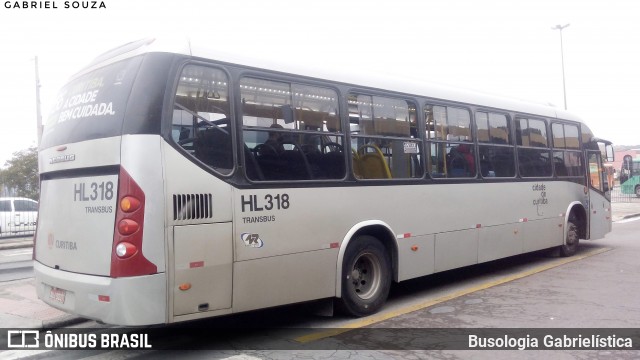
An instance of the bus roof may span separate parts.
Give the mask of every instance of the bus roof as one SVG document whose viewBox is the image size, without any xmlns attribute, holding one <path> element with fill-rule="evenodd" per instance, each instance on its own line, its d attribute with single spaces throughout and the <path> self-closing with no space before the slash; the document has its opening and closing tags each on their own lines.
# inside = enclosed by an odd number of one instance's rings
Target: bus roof
<svg viewBox="0 0 640 360">
<path fill-rule="evenodd" d="M 187 37 L 164 37 L 160 38 L 147 38 L 132 42 L 106 52 L 98 57 L 84 69 L 74 76 L 78 76 L 104 65 L 146 53 L 161 52 L 179 54 L 267 70 L 354 85 L 385 90 L 443 100 L 470 104 L 490 108 L 500 109 L 542 116 L 583 122 L 579 117 L 572 113 L 555 107 L 514 98 L 504 97 L 438 84 L 405 79 L 388 77 L 363 73 L 358 74 L 336 71 L 332 69 L 315 67 L 307 67 L 303 65 L 284 61 L 272 61 L 223 52 L 212 48 L 210 40 Z"/>
</svg>

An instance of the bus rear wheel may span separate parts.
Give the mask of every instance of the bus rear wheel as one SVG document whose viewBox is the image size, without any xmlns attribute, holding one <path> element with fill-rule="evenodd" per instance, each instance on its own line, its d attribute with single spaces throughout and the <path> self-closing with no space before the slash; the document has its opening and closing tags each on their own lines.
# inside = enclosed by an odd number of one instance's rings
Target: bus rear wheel
<svg viewBox="0 0 640 360">
<path fill-rule="evenodd" d="M 391 284 L 391 261 L 385 246 L 377 239 L 371 236 L 363 235 L 354 239 L 348 246 L 345 253 L 342 270 L 342 298 L 339 304 L 342 310 L 349 315 L 360 317 L 369 315 L 378 311 L 385 304 Z"/>
<path fill-rule="evenodd" d="M 639 197 L 640 197 L 640 185 L 636 185 L 635 189 L 634 190 L 636 196 Z"/>
<path fill-rule="evenodd" d="M 577 251 L 579 243 L 579 232 L 578 227 L 574 219 L 569 219 L 567 226 L 567 232 L 565 242 L 560 248 L 560 252 L 561 256 L 566 257 L 573 256 Z"/>
</svg>

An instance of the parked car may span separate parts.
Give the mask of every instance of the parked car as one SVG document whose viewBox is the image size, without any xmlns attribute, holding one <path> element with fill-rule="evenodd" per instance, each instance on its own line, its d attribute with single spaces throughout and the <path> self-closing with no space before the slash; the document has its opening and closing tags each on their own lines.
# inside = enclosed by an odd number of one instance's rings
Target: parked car
<svg viewBox="0 0 640 360">
<path fill-rule="evenodd" d="M 0 235 L 7 235 L 23 233 L 30 233 L 35 232 L 38 214 L 38 202 L 27 198 L 9 197 L 0 198 Z"/>
</svg>

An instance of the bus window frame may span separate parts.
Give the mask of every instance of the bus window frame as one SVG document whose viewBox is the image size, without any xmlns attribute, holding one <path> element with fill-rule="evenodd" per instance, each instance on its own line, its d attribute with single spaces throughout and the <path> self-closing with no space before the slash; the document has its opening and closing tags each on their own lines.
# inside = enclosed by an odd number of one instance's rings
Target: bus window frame
<svg viewBox="0 0 640 360">
<path fill-rule="evenodd" d="M 345 123 L 345 112 L 349 112 L 344 107 L 345 92 L 335 82 L 325 82 L 303 77 L 268 71 L 259 71 L 237 67 L 232 67 L 236 70 L 233 78 L 233 92 L 236 99 L 232 105 L 236 111 L 235 121 L 237 128 L 236 140 L 237 144 L 236 154 L 242 162 L 243 170 L 240 175 L 245 182 L 252 185 L 284 185 L 314 183 L 329 183 L 344 182 L 351 179 L 350 170 L 351 163 L 345 149 L 350 140 L 348 128 L 348 118 Z M 247 174 L 245 137 L 244 136 L 245 130 L 257 132 L 269 132 L 268 128 L 244 125 L 244 115 L 243 111 L 241 81 L 246 78 L 285 83 L 292 85 L 297 85 L 324 88 L 335 92 L 337 100 L 338 122 L 342 131 L 336 132 L 327 131 L 297 130 L 282 129 L 276 132 L 316 135 L 338 136 L 343 138 L 343 158 L 345 173 L 342 178 L 328 179 L 287 179 L 262 180 L 251 179 Z"/>
<path fill-rule="evenodd" d="M 235 89 L 229 85 L 234 81 L 231 73 L 227 67 L 214 63 L 187 58 L 178 62 L 172 67 L 173 81 L 165 96 L 165 105 L 164 109 L 165 115 L 162 123 L 165 124 L 162 129 L 163 137 L 171 146 L 192 163 L 209 173 L 217 177 L 228 181 L 235 176 L 239 165 L 238 158 L 237 128 L 235 106 Z M 228 173 L 221 172 L 203 162 L 190 153 L 176 141 L 173 138 L 172 132 L 173 128 L 173 112 L 175 108 L 177 90 L 180 85 L 180 80 L 182 73 L 186 67 L 191 65 L 214 69 L 221 71 L 227 77 L 227 92 L 229 117 L 230 137 L 231 135 L 232 160 L 233 166 Z M 167 78 L 171 79 L 171 75 Z"/>
<path fill-rule="evenodd" d="M 346 107 L 342 116 L 346 121 L 345 130 L 347 144 L 344 144 L 349 147 L 349 151 L 345 151 L 345 155 L 348 159 L 347 172 L 348 178 L 354 180 L 359 183 L 367 183 L 390 182 L 394 183 L 405 182 L 409 182 L 414 183 L 423 181 L 429 177 L 426 174 L 426 164 L 427 150 L 424 137 L 420 133 L 424 127 L 424 119 L 419 110 L 423 103 L 420 98 L 390 91 L 377 91 L 373 89 L 358 87 L 347 87 L 344 91 L 340 99 L 341 104 Z M 354 169 L 355 163 L 351 153 L 352 139 L 360 138 L 364 139 L 371 138 L 376 138 L 394 141 L 409 141 L 418 145 L 418 153 L 421 157 L 420 162 L 421 172 L 420 176 L 413 177 L 389 178 L 358 178 L 355 173 Z M 379 97 L 406 102 L 408 106 L 415 106 L 416 131 L 418 132 L 416 137 L 412 137 L 411 130 L 409 132 L 409 137 L 384 135 L 358 134 L 354 135 L 351 129 L 351 122 L 349 104 L 349 95 Z M 411 120 L 409 124 L 411 129 Z"/>
<path fill-rule="evenodd" d="M 479 109 L 472 104 L 466 103 L 448 102 L 429 98 L 425 98 L 420 103 L 420 110 L 419 118 L 422 124 L 419 128 L 421 132 L 420 136 L 423 140 L 425 152 L 424 171 L 427 178 L 437 182 L 471 182 L 482 181 L 483 179 L 480 175 L 478 149 L 479 151 L 477 136 L 475 116 L 475 112 Z M 432 159 L 431 152 L 431 144 L 445 144 L 446 147 L 449 144 L 462 145 L 460 144 L 470 145 L 473 150 L 473 154 L 475 170 L 474 176 L 449 177 L 447 176 L 438 177 L 433 175 L 429 168 Z M 435 107 L 437 106 L 447 108 L 454 108 L 466 110 L 468 112 L 470 121 L 469 126 L 471 141 L 459 141 L 455 140 L 439 139 L 434 134 L 434 138 L 428 137 L 427 120 L 425 113 L 427 107 Z"/>
<path fill-rule="evenodd" d="M 515 136 L 515 116 L 508 112 L 503 110 L 479 107 L 474 109 L 473 116 L 473 123 L 475 134 L 475 141 L 477 149 L 477 159 L 478 165 L 481 170 L 480 157 L 480 148 L 484 146 L 489 147 L 493 147 L 508 148 L 512 149 L 512 159 L 514 168 L 513 175 L 504 177 L 490 176 L 483 176 L 480 170 L 478 171 L 480 178 L 484 181 L 513 181 L 519 177 L 517 158 L 517 148 Z M 482 142 L 478 139 L 477 114 L 480 113 L 486 113 L 488 117 L 488 124 L 490 124 L 489 120 L 491 114 L 501 115 L 505 116 L 507 128 L 508 138 L 509 142 L 506 144 L 487 142 Z"/>
<path fill-rule="evenodd" d="M 581 162 L 582 171 L 582 175 L 559 175 L 557 174 L 555 161 L 552 161 L 554 179 L 555 178 L 563 180 L 580 178 L 581 179 L 585 178 L 585 173 L 588 172 L 587 165 L 588 159 L 585 158 L 585 152 L 586 148 L 584 146 L 582 136 L 583 136 L 581 124 L 580 122 L 573 122 L 560 119 L 549 121 L 548 128 L 549 126 L 551 137 L 550 135 L 552 157 L 555 152 L 559 151 L 563 151 L 563 160 L 566 153 L 579 153 Z M 566 145 L 566 131 L 565 127 L 566 125 L 577 127 L 578 133 L 578 148 L 571 148 Z M 564 147 L 555 147 L 555 136 L 553 128 L 553 125 L 562 125 L 564 143 Z"/>
<path fill-rule="evenodd" d="M 528 114 L 516 113 L 513 117 L 513 131 L 516 161 L 516 172 L 518 178 L 529 180 L 530 179 L 552 179 L 555 177 L 555 173 L 553 163 L 553 149 L 550 144 L 551 142 L 550 135 L 552 135 L 550 129 L 550 120 L 540 116 L 532 116 Z M 549 155 L 549 165 L 551 169 L 550 174 L 541 176 L 540 175 L 530 176 L 524 176 L 521 171 L 519 149 L 543 150 L 543 149 L 547 151 Z M 518 144 L 518 122 L 521 120 L 527 120 L 527 127 L 529 128 L 528 120 L 542 121 L 545 125 L 546 139 L 547 147 L 526 146 Z"/>
</svg>

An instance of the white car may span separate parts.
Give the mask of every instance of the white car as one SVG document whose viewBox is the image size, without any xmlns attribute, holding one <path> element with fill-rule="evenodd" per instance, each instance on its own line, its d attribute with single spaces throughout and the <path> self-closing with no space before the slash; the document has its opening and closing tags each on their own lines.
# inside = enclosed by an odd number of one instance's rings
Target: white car
<svg viewBox="0 0 640 360">
<path fill-rule="evenodd" d="M 27 198 L 9 197 L 4 198 L 0 198 L 0 235 L 6 235 L 22 233 L 28 233 L 35 232 L 38 213 L 38 202 Z"/>
</svg>

